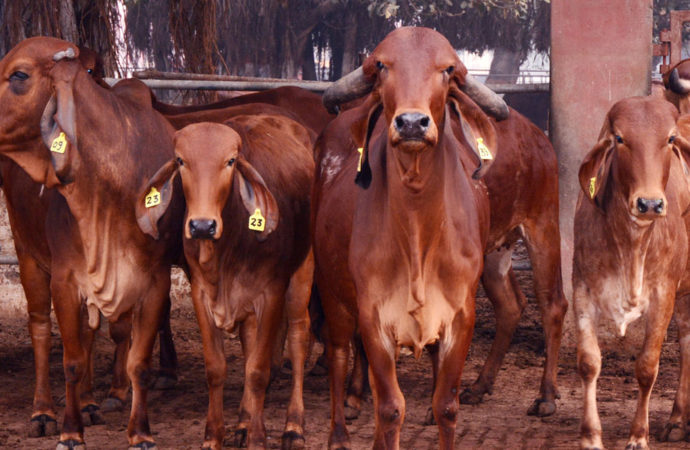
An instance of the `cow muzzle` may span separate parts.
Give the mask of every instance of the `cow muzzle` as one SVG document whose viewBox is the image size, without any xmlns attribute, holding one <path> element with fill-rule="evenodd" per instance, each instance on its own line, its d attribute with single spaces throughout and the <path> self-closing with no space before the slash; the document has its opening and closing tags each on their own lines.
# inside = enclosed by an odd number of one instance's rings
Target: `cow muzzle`
<svg viewBox="0 0 690 450">
<path fill-rule="evenodd" d="M 200 218 L 202 219 L 190 219 L 188 222 L 188 230 L 189 236 L 193 239 L 217 239 L 217 235 L 219 231 L 217 221 L 213 219 Z"/>
<path fill-rule="evenodd" d="M 420 151 L 428 147 L 435 146 L 437 139 L 437 129 L 431 117 L 423 112 L 419 111 L 406 111 L 396 115 L 393 119 L 389 131 L 390 138 L 393 145 L 405 151 Z"/>
<path fill-rule="evenodd" d="M 650 196 L 653 198 L 648 198 L 644 196 L 634 196 L 631 206 L 631 213 L 634 218 L 645 220 L 651 220 L 666 216 L 667 210 L 667 202 L 664 197 Z"/>
</svg>

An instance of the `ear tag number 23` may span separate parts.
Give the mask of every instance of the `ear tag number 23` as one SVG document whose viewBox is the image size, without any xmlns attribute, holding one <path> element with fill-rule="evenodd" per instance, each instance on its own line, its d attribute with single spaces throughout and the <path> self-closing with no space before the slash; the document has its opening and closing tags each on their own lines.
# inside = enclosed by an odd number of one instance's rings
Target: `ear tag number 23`
<svg viewBox="0 0 690 450">
<path fill-rule="evenodd" d="M 150 208 L 159 205 L 161 202 L 161 196 L 159 191 L 154 187 L 152 187 L 149 193 L 146 195 L 145 200 L 145 206 L 146 208 Z"/>
<path fill-rule="evenodd" d="M 265 228 L 265 219 L 262 214 L 259 208 L 257 208 L 254 213 L 249 217 L 248 228 L 254 231 L 263 232 Z"/>
</svg>

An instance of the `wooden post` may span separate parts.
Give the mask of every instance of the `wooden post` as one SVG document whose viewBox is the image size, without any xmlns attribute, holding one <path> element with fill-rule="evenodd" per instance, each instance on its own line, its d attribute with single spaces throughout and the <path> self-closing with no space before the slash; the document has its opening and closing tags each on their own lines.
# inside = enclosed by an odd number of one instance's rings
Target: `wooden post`
<svg viewBox="0 0 690 450">
<path fill-rule="evenodd" d="M 577 179 L 578 169 L 584 156 L 595 144 L 606 113 L 615 102 L 629 96 L 649 94 L 652 56 L 652 0 L 551 0 L 551 113 L 550 136 L 559 158 L 560 223 L 561 227 L 564 288 L 567 298 L 572 301 L 573 216 L 580 188 Z M 567 321 L 564 343 L 574 343 L 572 322 Z"/>
</svg>

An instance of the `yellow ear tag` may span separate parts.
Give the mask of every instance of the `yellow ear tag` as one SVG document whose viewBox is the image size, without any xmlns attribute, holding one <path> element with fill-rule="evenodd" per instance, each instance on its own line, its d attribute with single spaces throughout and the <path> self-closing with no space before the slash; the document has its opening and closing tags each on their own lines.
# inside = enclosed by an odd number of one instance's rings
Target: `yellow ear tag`
<svg viewBox="0 0 690 450">
<path fill-rule="evenodd" d="M 477 138 L 477 146 L 480 156 L 481 160 L 492 160 L 493 156 L 486 145 L 485 144 L 484 145 L 483 138 Z"/>
<path fill-rule="evenodd" d="M 594 198 L 596 187 L 596 177 L 591 177 L 593 178 L 590 178 L 589 188 L 589 192 L 590 198 Z"/>
<path fill-rule="evenodd" d="M 161 196 L 159 191 L 154 187 L 152 187 L 149 193 L 146 195 L 145 200 L 145 206 L 146 208 L 150 208 L 159 205 L 161 202 Z"/>
<path fill-rule="evenodd" d="M 359 153 L 359 158 L 357 168 L 357 172 L 361 172 L 362 163 L 363 155 L 363 149 L 364 148 L 360 147 L 356 149 Z"/>
<path fill-rule="evenodd" d="M 66 152 L 67 142 L 66 137 L 64 132 L 60 132 L 60 133 L 53 141 L 50 147 L 50 151 L 53 152 L 62 154 Z"/>
<path fill-rule="evenodd" d="M 264 231 L 265 227 L 265 219 L 262 215 L 261 211 L 257 208 L 253 214 L 249 218 L 248 228 L 251 230 L 260 232 Z"/>
</svg>

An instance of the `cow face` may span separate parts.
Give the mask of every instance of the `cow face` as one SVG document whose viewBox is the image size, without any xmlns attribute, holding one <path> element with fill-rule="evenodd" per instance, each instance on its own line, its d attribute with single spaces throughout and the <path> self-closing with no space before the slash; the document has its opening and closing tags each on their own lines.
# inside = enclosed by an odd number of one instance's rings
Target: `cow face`
<svg viewBox="0 0 690 450">
<path fill-rule="evenodd" d="M 182 182 L 187 208 L 184 232 L 186 239 L 219 239 L 223 233 L 222 213 L 231 193 L 234 177 L 238 178 L 239 193 L 245 208 L 249 214 L 254 214 L 258 208 L 265 222 L 263 230 L 256 236 L 262 241 L 276 228 L 278 221 L 278 208 L 275 200 L 261 176 L 240 152 L 242 141 L 238 133 L 226 125 L 213 123 L 197 123 L 184 128 L 175 133 L 175 159 L 163 166 L 140 195 L 137 210 L 138 221 L 143 231 L 157 237 L 155 224 L 167 207 L 172 196 L 172 178 L 179 172 Z M 152 206 L 147 198 L 153 192 L 158 192 L 162 199 Z"/>
<path fill-rule="evenodd" d="M 667 211 L 667 200 L 665 194 L 666 184 L 669 178 L 671 159 L 675 153 L 687 170 L 683 150 L 677 141 L 678 133 L 676 125 L 677 113 L 673 105 L 660 99 L 637 97 L 623 100 L 615 104 L 608 113 L 597 144 L 584 159 L 579 172 L 580 184 L 588 199 L 594 202 L 597 207 L 605 211 L 612 197 L 617 195 L 622 198 L 633 221 L 639 225 L 649 225 L 653 219 L 665 216 Z"/>
</svg>

